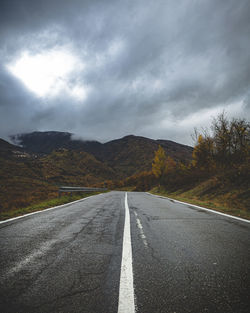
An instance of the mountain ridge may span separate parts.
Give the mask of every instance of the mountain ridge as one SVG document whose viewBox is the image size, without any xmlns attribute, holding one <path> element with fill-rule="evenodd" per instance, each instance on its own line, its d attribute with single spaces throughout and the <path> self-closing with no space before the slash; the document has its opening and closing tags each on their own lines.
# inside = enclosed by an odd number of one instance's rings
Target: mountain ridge
<svg viewBox="0 0 250 313">
<path fill-rule="evenodd" d="M 155 151 L 157 150 L 159 145 L 163 147 L 167 155 L 178 161 L 186 163 L 191 160 L 193 148 L 189 146 L 177 143 L 173 141 L 160 139 L 156 140 L 141 136 L 129 135 L 103 143 L 92 140 L 81 140 L 72 138 L 74 134 L 67 132 L 59 132 L 53 131 L 41 132 L 35 132 L 16 135 L 12 136 L 12 139 L 20 144 L 27 153 L 33 153 L 41 155 L 47 155 L 53 152 L 54 150 L 63 149 L 86 152 L 94 156 L 97 160 L 102 162 L 109 167 L 114 169 L 117 173 L 118 178 L 123 178 L 145 170 L 150 170 Z"/>
<path fill-rule="evenodd" d="M 147 171 L 151 171 L 154 154 L 160 144 L 165 150 L 167 155 L 173 157 L 176 161 L 187 163 L 191 160 L 193 148 L 173 142 L 165 140 L 156 140 L 140 136 L 129 135 L 122 138 L 112 140 L 105 143 L 101 143 L 97 141 L 84 141 L 71 139 L 72 134 L 64 132 L 35 132 L 31 133 L 13 136 L 12 139 L 17 145 L 11 144 L 4 140 L 0 139 L 0 191 L 1 195 L 0 210 L 22 207 L 57 196 L 58 186 L 62 185 L 77 186 L 93 186 L 116 185 L 116 183 L 134 175 Z"/>
</svg>

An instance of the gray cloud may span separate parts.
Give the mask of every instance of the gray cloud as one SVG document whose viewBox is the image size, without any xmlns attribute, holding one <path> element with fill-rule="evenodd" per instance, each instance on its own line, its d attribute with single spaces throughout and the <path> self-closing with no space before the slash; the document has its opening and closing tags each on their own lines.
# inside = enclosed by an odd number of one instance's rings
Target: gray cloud
<svg viewBox="0 0 250 313">
<path fill-rule="evenodd" d="M 185 143 L 191 143 L 190 134 L 195 126 L 209 125 L 211 116 L 225 109 L 229 116 L 243 116 L 249 119 L 250 69 L 250 2 L 246 0 L 237 1 L 231 0 L 183 1 L 111 1 L 86 1 L 74 0 L 70 1 L 52 0 L 54 1 L 9 0 L 1 2 L 0 21 L 0 69 L 0 136 L 5 138 L 14 133 L 35 130 L 52 130 L 71 131 L 84 138 L 98 139 L 103 141 L 132 133 L 157 138 L 170 139 Z M 68 88 L 73 89 L 75 85 L 86 87 L 88 91 L 85 100 L 78 101 L 63 89 L 56 97 L 38 98 L 6 70 L 6 65 L 16 60 L 24 50 L 34 55 L 60 49 L 67 49 L 84 64 L 84 68 L 73 71 L 67 79 Z"/>
</svg>

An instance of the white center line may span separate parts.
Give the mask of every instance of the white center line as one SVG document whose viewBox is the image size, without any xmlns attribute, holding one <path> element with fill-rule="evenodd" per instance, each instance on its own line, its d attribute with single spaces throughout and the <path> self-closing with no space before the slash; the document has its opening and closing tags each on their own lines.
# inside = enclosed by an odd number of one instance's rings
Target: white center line
<svg viewBox="0 0 250 313">
<path fill-rule="evenodd" d="M 140 236 L 142 240 L 145 247 L 148 248 L 148 245 L 145 234 L 144 235 L 143 227 L 139 218 L 138 217 L 137 213 L 135 211 L 134 213 L 136 217 L 136 220 L 137 226 L 140 232 Z"/>
<path fill-rule="evenodd" d="M 119 296 L 118 309 L 118 313 L 135 313 L 135 307 L 134 290 L 133 279 L 132 256 L 131 236 L 130 229 L 130 216 L 127 198 L 127 192 L 125 195 L 125 221 L 124 225 L 123 244 L 120 281 Z"/>
</svg>

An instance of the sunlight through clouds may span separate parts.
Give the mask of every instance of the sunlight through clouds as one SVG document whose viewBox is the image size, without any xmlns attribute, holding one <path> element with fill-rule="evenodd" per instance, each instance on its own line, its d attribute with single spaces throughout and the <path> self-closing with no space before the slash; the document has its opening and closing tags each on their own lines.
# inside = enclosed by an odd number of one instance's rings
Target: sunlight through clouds
<svg viewBox="0 0 250 313">
<path fill-rule="evenodd" d="M 39 97 L 55 97 L 61 92 L 67 91 L 71 96 L 76 98 L 77 100 L 86 98 L 86 90 L 81 86 L 70 86 L 70 75 L 79 70 L 83 70 L 84 66 L 74 55 L 67 51 L 61 50 L 51 50 L 53 51 L 48 51 L 37 54 L 32 54 L 27 51 L 23 52 L 19 58 L 10 64 L 7 65 L 7 69 L 16 77 L 22 81 L 25 86 Z"/>
</svg>

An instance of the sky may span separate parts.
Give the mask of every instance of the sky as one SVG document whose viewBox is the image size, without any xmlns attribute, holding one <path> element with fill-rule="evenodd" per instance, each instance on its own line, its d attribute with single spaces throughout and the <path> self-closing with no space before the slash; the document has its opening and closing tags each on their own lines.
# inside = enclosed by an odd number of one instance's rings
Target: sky
<svg viewBox="0 0 250 313">
<path fill-rule="evenodd" d="M 98 140 L 103 142 L 131 134 L 157 139 L 167 139 L 186 144 L 192 144 L 191 134 L 195 128 L 207 127 L 211 124 L 212 118 L 225 111 L 228 118 L 239 117 L 250 118 L 250 0 L 244 0 L 114 0 L 45 0 L 41 1 L 27 0 L 2 0 L 0 4 L 0 137 L 6 139 L 11 135 L 25 132 L 54 130 L 71 132 L 78 138 L 89 140 Z"/>
</svg>

